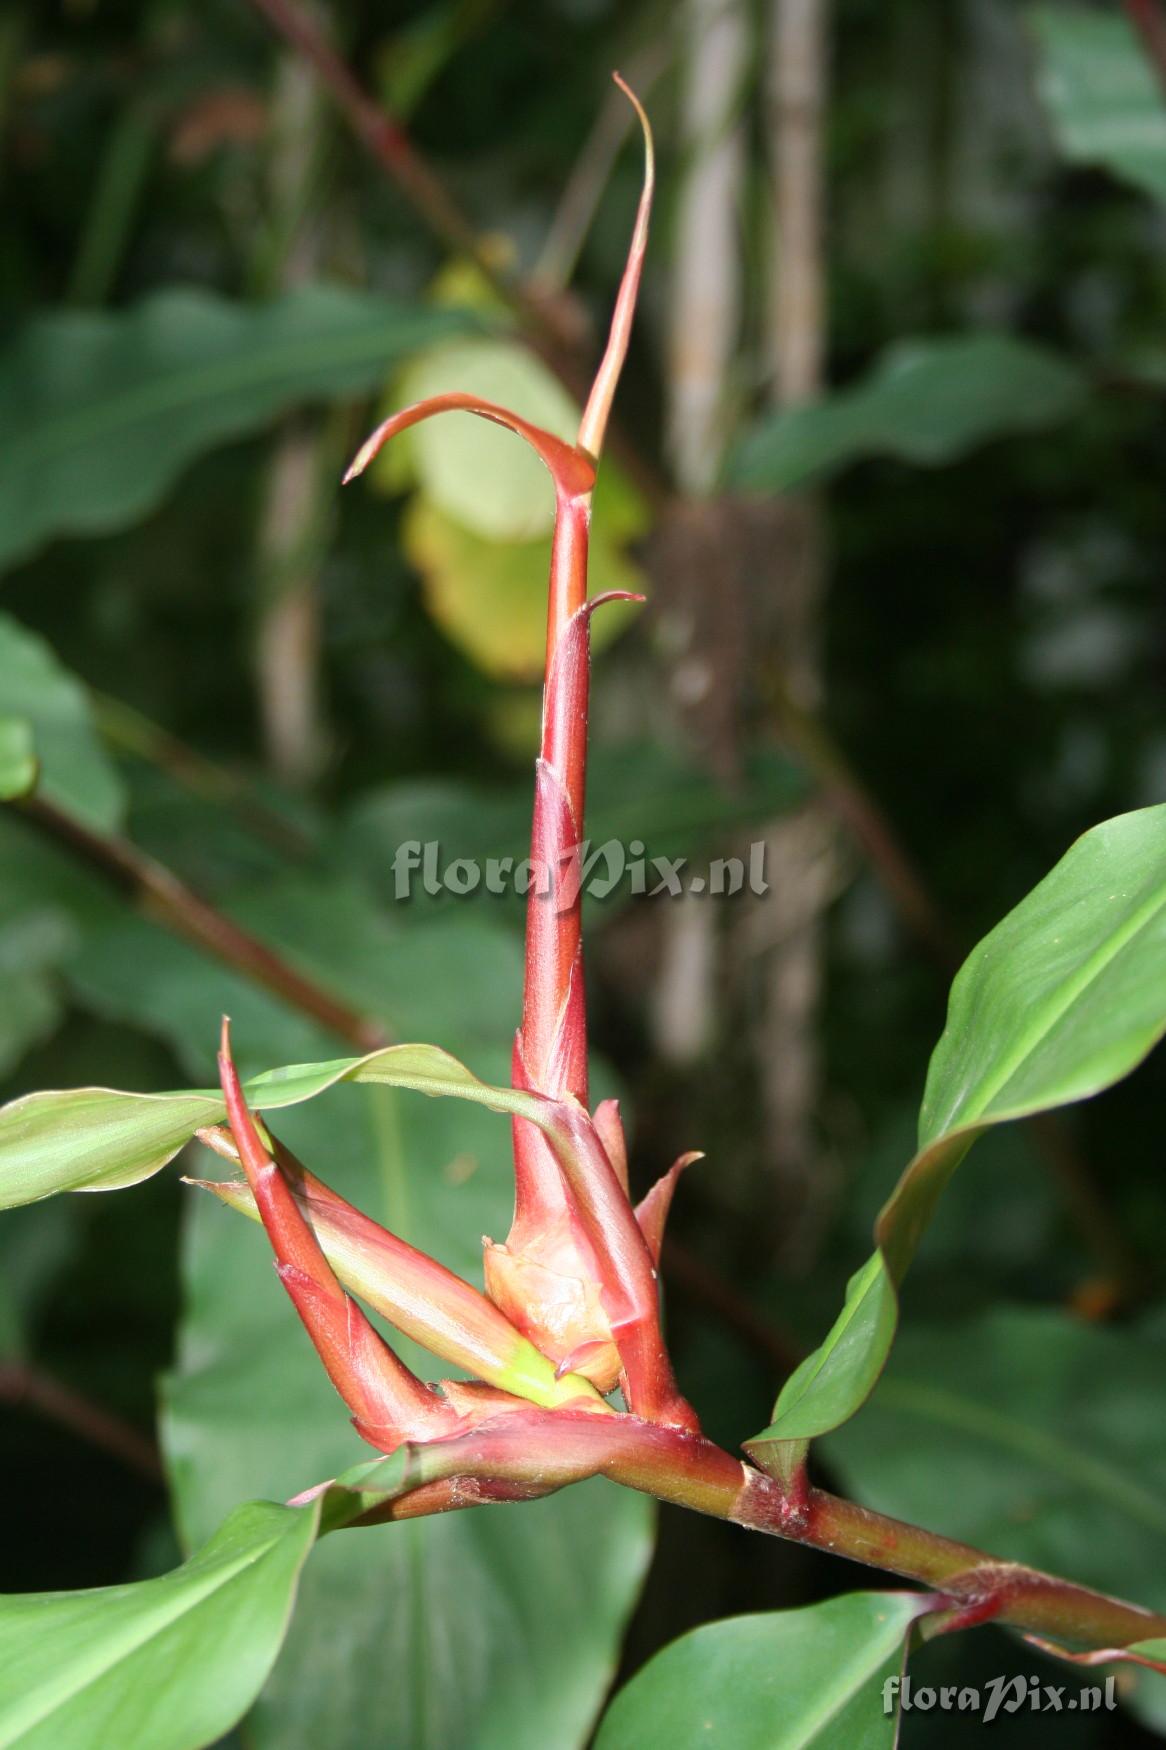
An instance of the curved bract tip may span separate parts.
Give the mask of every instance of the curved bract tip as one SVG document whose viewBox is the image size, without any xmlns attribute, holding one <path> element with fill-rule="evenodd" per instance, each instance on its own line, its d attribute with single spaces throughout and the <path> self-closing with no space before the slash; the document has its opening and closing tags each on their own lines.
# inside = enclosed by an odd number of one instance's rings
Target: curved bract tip
<svg viewBox="0 0 1166 1750">
<path fill-rule="evenodd" d="M 535 451 L 551 473 L 557 490 L 573 496 L 588 493 L 594 485 L 595 467 L 592 459 L 554 434 L 495 403 L 463 392 L 450 392 L 434 396 L 401 409 L 382 422 L 364 443 L 343 476 L 344 485 L 360 475 L 388 441 L 402 431 L 436 415 L 446 412 L 467 412 L 505 427 L 524 439 Z"/>
<path fill-rule="evenodd" d="M 644 178 L 638 210 L 604 355 L 594 380 L 578 433 L 578 447 L 596 460 L 601 452 L 613 400 L 627 352 L 646 250 L 655 176 L 653 137 L 647 115 L 638 98 L 619 73 L 615 72 L 612 79 L 633 105 L 643 133 L 645 152 Z"/>
</svg>

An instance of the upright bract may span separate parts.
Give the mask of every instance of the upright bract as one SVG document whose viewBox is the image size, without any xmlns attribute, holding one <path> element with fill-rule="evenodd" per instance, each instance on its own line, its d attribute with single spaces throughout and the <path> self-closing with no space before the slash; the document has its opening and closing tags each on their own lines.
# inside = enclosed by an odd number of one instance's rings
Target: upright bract
<svg viewBox="0 0 1166 1750">
<path fill-rule="evenodd" d="M 357 476 L 392 436 L 437 413 L 467 412 L 503 425 L 532 445 L 551 475 L 555 494 L 541 744 L 536 766 L 523 1010 L 513 1052 L 512 1086 L 538 1098 L 536 1117 L 514 1117 L 515 1208 L 506 1243 L 485 1242 L 485 1296 L 345 1204 L 260 1131 L 243 1101 L 225 1032 L 220 1065 L 231 1133 L 204 1132 L 211 1146 L 242 1162 L 247 1185 L 217 1188 L 224 1200 L 261 1218 L 272 1242 L 280 1276 L 360 1432 L 382 1449 L 444 1441 L 501 1414 L 568 1416 L 613 1414 L 601 1395 L 621 1383 L 628 1408 L 638 1417 L 696 1433 L 697 1418 L 676 1389 L 660 1326 L 657 1267 L 665 1217 L 684 1156 L 634 1211 L 629 1198 L 625 1139 L 616 1102 L 605 1101 L 590 1115 L 582 942 L 582 868 L 592 612 L 609 597 L 588 598 L 588 539 L 597 463 L 628 342 L 645 251 L 653 181 L 652 138 L 639 102 L 624 86 L 645 130 L 646 170 L 637 219 L 607 345 L 573 445 L 493 402 L 456 392 L 439 395 L 394 413 L 367 439 L 344 478 Z M 477 1384 L 444 1383 L 438 1394 L 403 1366 L 345 1290 L 346 1285 L 438 1355 L 477 1374 Z"/>
<path fill-rule="evenodd" d="M 590 670 L 589 617 L 608 597 L 588 598 L 587 571 L 592 489 L 611 407 L 627 348 L 645 252 L 653 186 L 651 129 L 635 96 L 623 85 L 643 125 L 646 148 L 645 178 L 634 232 L 608 340 L 573 446 L 505 409 L 466 395 L 444 394 L 389 417 L 362 447 L 346 479 L 362 471 L 389 438 L 420 420 L 448 410 L 470 412 L 506 426 L 531 444 L 551 473 L 556 499 L 549 586 L 545 682 L 532 833 L 523 1014 L 513 1053 L 513 1085 L 578 1104 L 576 1154 L 567 1170 L 542 1134 L 525 1119 L 514 1119 L 515 1211 L 506 1243 L 485 1245 L 485 1280 L 490 1297 L 562 1372 L 578 1372 L 606 1392 L 621 1380 L 630 1406 L 645 1416 L 695 1428 L 694 1414 L 676 1393 L 659 1326 L 656 1261 L 628 1200 L 625 1147 L 617 1106 L 606 1101 L 593 1122 L 588 1117 L 588 1060 L 583 963 L 581 878 Z M 661 1197 L 653 1201 L 653 1231 L 660 1226 Z"/>
</svg>

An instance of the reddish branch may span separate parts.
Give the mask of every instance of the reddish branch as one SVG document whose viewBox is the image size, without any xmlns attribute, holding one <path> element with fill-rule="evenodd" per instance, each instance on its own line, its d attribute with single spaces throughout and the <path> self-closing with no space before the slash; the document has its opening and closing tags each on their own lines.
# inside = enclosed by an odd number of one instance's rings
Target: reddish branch
<svg viewBox="0 0 1166 1750">
<path fill-rule="evenodd" d="M 1166 1617 L 1021 1564 L 999 1560 L 979 1550 L 814 1489 L 797 1498 L 782 1485 L 704 1439 L 625 1416 L 599 1418 L 558 1411 L 488 1421 L 468 1435 L 409 1449 L 403 1475 L 360 1519 L 348 1521 L 343 1506 L 332 1506 L 336 1524 L 369 1523 L 509 1498 L 547 1492 L 598 1474 L 666 1502 L 854 1560 L 917 1582 L 936 1592 L 935 1606 L 952 1614 L 940 1627 L 953 1628 L 991 1620 L 1058 1641 L 1111 1649 L 1166 1635 Z"/>
<path fill-rule="evenodd" d="M 87 1443 L 106 1452 L 151 1481 L 160 1481 L 163 1473 L 159 1454 L 153 1442 L 119 1417 L 34 1364 L 23 1361 L 0 1362 L 0 1403 L 33 1409 Z"/>
<path fill-rule="evenodd" d="M 146 913 L 328 1028 L 364 1053 L 386 1043 L 386 1030 L 288 962 L 283 956 L 202 898 L 173 872 L 123 838 L 95 831 L 46 799 L 35 794 L 20 803 L 21 814 L 42 833 L 64 847 L 138 905 Z"/>
<path fill-rule="evenodd" d="M 1125 0 L 1126 11 L 1141 39 L 1145 51 L 1161 87 L 1166 93 L 1166 16 L 1157 0 Z"/>
</svg>

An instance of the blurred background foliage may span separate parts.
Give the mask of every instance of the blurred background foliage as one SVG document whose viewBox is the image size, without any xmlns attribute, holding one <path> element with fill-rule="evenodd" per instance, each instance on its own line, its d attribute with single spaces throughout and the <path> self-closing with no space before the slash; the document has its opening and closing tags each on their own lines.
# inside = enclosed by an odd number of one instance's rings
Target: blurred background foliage
<svg viewBox="0 0 1166 1750">
<path fill-rule="evenodd" d="M 1163 798 L 1166 120 L 1152 6 L 773 0 L 464 0 L 307 11 L 413 143 L 389 176 L 311 68 L 249 5 L 217 0 L 13 0 L 0 26 L 4 223 L 0 236 L 0 767 L 19 769 L 28 720 L 42 769 L 36 798 L 0 815 L 0 1062 L 8 1094 L 85 1082 L 151 1090 L 207 1078 L 224 1008 L 247 1069 L 336 1055 L 371 1029 L 436 1041 L 501 1080 L 520 999 L 520 914 L 512 898 L 394 898 L 392 854 L 403 840 L 440 838 L 444 856 L 523 855 L 536 724 L 550 487 L 506 435 L 455 419 L 409 434 L 363 484 L 339 492 L 344 461 L 383 408 L 443 387 L 474 388 L 570 435 L 573 381 L 607 319 L 640 171 L 606 75 L 618 64 L 641 89 L 658 128 L 660 189 L 641 314 L 597 499 L 594 587 L 643 590 L 649 604 L 599 614 L 590 833 L 697 860 L 767 842 L 767 898 L 591 901 L 590 1006 L 603 1083 L 624 1093 L 639 1186 L 685 1147 L 706 1149 L 678 1197 L 667 1306 L 682 1386 L 727 1445 L 763 1425 L 780 1375 L 823 1331 L 903 1163 L 952 965 L 1095 820 Z M 1114 1591 L 1166 1606 L 1165 1463 L 1161 1061 L 1058 1126 L 989 1137 L 953 1185 L 908 1286 L 901 1343 L 870 1408 L 822 1445 L 821 1469 L 863 1501 Z M 262 1237 L 169 1174 L 117 1199 L 74 1197 L 16 1212 L 0 1223 L 0 1465 L 12 1500 L 0 1568 L 3 1589 L 94 1584 L 162 1570 L 246 1496 L 282 1496 L 340 1468 L 357 1446 L 265 1264 Z M 529 1508 L 453 1516 L 330 1541 L 309 1570 L 289 1649 L 241 1736 L 255 1746 L 581 1744 L 613 1678 L 698 1621 L 824 1597 L 855 1577 L 809 1553 L 664 1511 L 654 1548 L 647 1504 L 597 1483 Z M 506 1127 L 471 1109 L 352 1089 L 288 1117 L 287 1140 L 364 1207 L 463 1270 L 508 1222 Z M 335 1000 L 329 1016 L 187 939 L 165 869 Z M 1042 1661 L 988 1629 L 926 1650 L 918 1675 L 964 1682 Z M 1135 1744 L 1166 1707 L 1128 1675 L 1139 1718 L 1057 1720 L 1059 1745 Z M 961 1744 L 976 1723 L 910 1716 L 906 1745 Z M 993 1727 L 1001 1744 L 1035 1732 L 1027 1717 Z"/>
</svg>

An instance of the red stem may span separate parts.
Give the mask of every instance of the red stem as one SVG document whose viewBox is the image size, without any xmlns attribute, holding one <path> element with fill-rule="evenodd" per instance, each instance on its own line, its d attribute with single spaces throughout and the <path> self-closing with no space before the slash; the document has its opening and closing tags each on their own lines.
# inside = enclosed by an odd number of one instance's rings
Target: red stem
<svg viewBox="0 0 1166 1750">
<path fill-rule="evenodd" d="M 1156 0 L 1125 0 L 1126 10 L 1141 39 L 1145 51 L 1161 87 L 1166 93 L 1166 17 Z"/>
<path fill-rule="evenodd" d="M 23 1361 L 0 1362 L 0 1403 L 32 1408 L 89 1444 L 108 1453 L 153 1482 L 162 1481 L 162 1465 L 156 1445 L 146 1436 L 117 1416 L 32 1363 Z"/>
<path fill-rule="evenodd" d="M 598 1474 L 664 1501 L 841 1556 L 924 1584 L 967 1619 L 998 1621 L 1040 1635 L 1090 1646 L 1112 1648 L 1166 1635 L 1166 1617 L 1021 1564 L 1000 1560 L 978 1549 L 812 1489 L 799 1499 L 776 1482 L 704 1439 L 625 1416 L 605 1420 L 561 1411 L 492 1421 L 465 1436 L 412 1450 L 399 1497 L 370 1512 L 366 1520 L 410 1516 L 409 1496 L 424 1487 L 433 1505 L 464 1505 L 436 1486 L 455 1478 L 483 1486 L 483 1499 L 504 1499 L 506 1490 L 542 1492 Z"/>
</svg>

